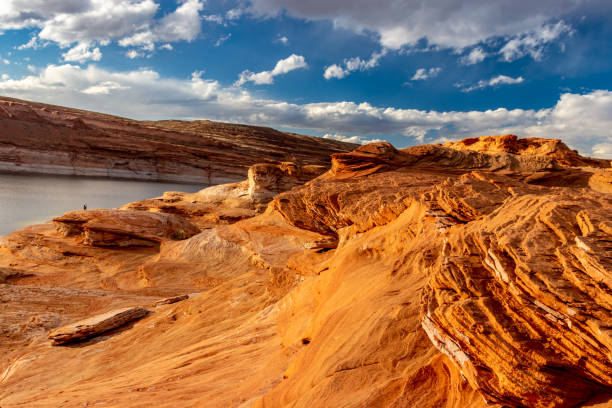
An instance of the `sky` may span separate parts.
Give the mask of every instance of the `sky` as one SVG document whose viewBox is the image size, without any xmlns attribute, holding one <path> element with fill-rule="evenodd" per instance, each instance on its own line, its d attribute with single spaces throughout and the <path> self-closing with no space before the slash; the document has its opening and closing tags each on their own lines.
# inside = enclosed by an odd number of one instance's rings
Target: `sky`
<svg viewBox="0 0 612 408">
<path fill-rule="evenodd" d="M 571 147 L 593 157 L 612 158 L 612 0 L 234 0 L 0 0 L 0 95 L 109 113 L 137 119 L 205 119 L 270 126 L 289 131 L 360 143 L 385 139 L 400 148 L 422 143 L 436 143 L 481 135 L 513 133 L 523 137 L 560 138 Z"/>
</svg>

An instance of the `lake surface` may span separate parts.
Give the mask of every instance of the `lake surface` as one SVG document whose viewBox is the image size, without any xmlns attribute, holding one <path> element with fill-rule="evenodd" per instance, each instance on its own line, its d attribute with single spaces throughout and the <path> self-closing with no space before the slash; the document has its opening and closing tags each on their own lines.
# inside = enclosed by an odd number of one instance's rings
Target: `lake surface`
<svg viewBox="0 0 612 408">
<path fill-rule="evenodd" d="M 172 191 L 195 192 L 207 186 L 201 185 L 166 183 L 124 180 L 78 177 L 0 174 L 0 236 L 6 235 L 12 231 L 27 225 L 42 223 L 71 210 L 82 209 L 86 202 L 88 209 L 103 208 L 115 208 L 124 204 L 131 202 L 162 195 L 164 191 Z"/>
</svg>

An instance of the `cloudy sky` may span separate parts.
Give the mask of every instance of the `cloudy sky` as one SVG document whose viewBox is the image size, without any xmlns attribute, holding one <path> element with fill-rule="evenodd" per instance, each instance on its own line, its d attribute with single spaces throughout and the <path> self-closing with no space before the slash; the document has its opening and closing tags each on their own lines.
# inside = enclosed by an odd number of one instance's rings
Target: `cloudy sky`
<svg viewBox="0 0 612 408">
<path fill-rule="evenodd" d="M 560 138 L 586 155 L 612 158 L 612 2 L 606 0 L 202 0 L 0 0 L 0 95 L 4 95 L 121 115 L 138 119 L 199 118 L 266 125 L 292 131 L 357 142 L 384 139 L 399 147 L 487 134 L 514 133 L 520 136 Z"/>
</svg>

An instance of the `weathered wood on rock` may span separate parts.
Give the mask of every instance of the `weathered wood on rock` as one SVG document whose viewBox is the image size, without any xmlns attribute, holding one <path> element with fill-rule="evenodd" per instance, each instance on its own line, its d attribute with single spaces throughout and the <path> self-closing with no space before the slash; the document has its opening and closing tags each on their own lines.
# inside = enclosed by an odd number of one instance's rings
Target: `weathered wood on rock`
<svg viewBox="0 0 612 408">
<path fill-rule="evenodd" d="M 141 307 L 133 307 L 115 310 L 67 325 L 59 328 L 53 331 L 48 335 L 53 345 L 62 345 L 87 339 L 119 327 L 127 323 L 141 318 L 148 314 L 148 310 Z"/>
</svg>

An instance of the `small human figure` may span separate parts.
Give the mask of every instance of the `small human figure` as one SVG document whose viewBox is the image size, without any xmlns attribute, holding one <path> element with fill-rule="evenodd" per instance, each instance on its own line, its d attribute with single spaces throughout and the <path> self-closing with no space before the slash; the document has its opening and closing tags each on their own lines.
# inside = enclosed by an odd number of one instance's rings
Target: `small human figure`
<svg viewBox="0 0 612 408">
<path fill-rule="evenodd" d="M 87 210 L 87 205 L 86 202 L 83 206 L 83 210 Z"/>
</svg>

